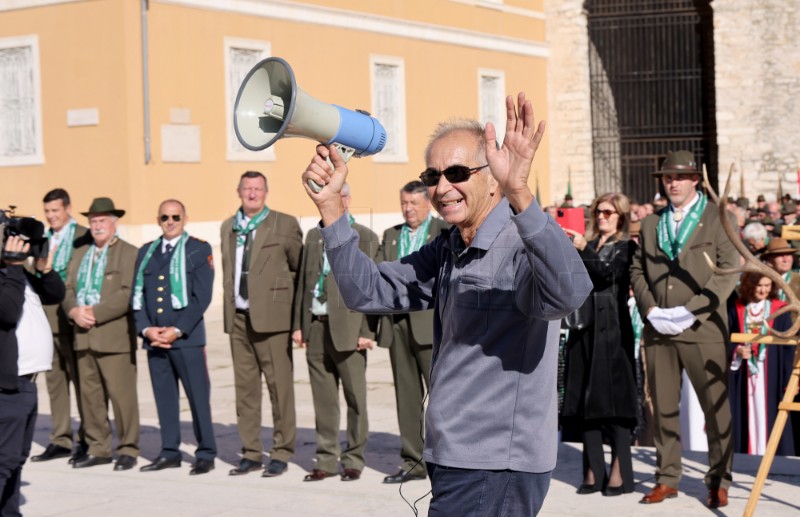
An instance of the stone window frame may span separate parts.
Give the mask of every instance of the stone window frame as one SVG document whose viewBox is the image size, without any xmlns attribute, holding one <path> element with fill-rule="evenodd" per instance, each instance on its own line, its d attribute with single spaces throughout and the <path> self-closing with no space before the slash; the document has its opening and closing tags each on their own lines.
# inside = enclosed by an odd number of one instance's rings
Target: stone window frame
<svg viewBox="0 0 800 517">
<path fill-rule="evenodd" d="M 27 111 L 24 115 L 30 127 L 27 139 L 32 147 L 31 151 L 25 154 L 5 154 L 5 148 L 0 145 L 0 166 L 6 167 L 36 165 L 44 164 L 43 131 L 41 89 L 41 66 L 38 34 L 31 34 L 4 38 L 0 38 L 0 52 L 16 49 L 29 48 L 29 61 L 24 65 L 27 69 L 20 75 L 26 75 L 27 79 L 19 95 L 13 98 L 19 104 L 25 92 L 29 93 L 26 100 L 30 105 L 28 109 L 21 108 L 17 111 Z M 3 126 L 11 126 L 11 124 L 1 124 L 0 129 L 0 140 L 9 141 L 8 137 L 4 133 L 9 129 L 3 129 Z M 0 74 L 0 91 L 7 91 L 11 90 L 3 85 L 4 79 Z M 10 100 L 11 96 L 6 97 L 0 94 L 0 104 L 4 104 Z M 1 117 L 4 110 L 0 110 Z M 18 123 L 16 129 L 20 129 Z"/>
<path fill-rule="evenodd" d="M 405 81 L 405 63 L 404 58 L 394 56 L 378 55 L 370 55 L 371 105 L 371 114 L 384 125 L 387 132 L 387 148 L 372 157 L 375 162 L 386 163 L 408 163 L 407 136 L 406 96 Z M 378 92 L 381 85 L 377 73 L 379 67 L 392 67 L 397 71 L 392 83 L 394 97 L 387 103 L 383 102 L 385 92 Z"/>
<path fill-rule="evenodd" d="M 506 117 L 505 100 L 506 96 L 505 73 L 503 70 L 480 68 L 477 73 L 478 93 L 478 105 L 479 121 L 484 124 L 490 121 L 494 123 L 497 133 L 497 138 L 501 145 L 505 135 Z M 486 78 L 496 82 L 496 86 L 493 92 L 487 91 L 486 86 Z"/>
<path fill-rule="evenodd" d="M 226 117 L 226 160 L 237 162 L 270 162 L 276 160 L 276 154 L 273 146 L 262 151 L 256 152 L 247 149 L 240 144 L 236 136 L 233 125 L 233 118 L 235 102 L 239 87 L 246 74 L 258 62 L 271 56 L 271 42 L 263 40 L 256 40 L 231 37 L 224 37 L 224 73 Z M 232 54 L 235 49 L 253 53 L 255 57 L 249 66 L 237 66 L 232 61 Z"/>
</svg>

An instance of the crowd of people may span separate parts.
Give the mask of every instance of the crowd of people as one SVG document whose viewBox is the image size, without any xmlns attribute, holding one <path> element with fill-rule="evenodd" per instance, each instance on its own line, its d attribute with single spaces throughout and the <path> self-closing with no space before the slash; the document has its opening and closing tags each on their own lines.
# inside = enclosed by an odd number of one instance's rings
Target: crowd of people
<svg viewBox="0 0 800 517">
<path fill-rule="evenodd" d="M 65 284 L 64 300 L 44 305 L 53 337 L 53 361 L 45 369 L 52 416 L 50 443 L 34 462 L 68 458 L 74 469 L 114 463 L 114 470 L 129 470 L 137 464 L 139 435 L 136 357 L 137 336 L 145 348 L 159 418 L 162 446 L 156 460 L 139 468 L 144 472 L 180 467 L 179 383 L 183 388 L 190 406 L 197 447 L 191 476 L 214 470 L 217 451 L 211 415 L 209 382 L 204 347 L 207 342 L 203 315 L 210 304 L 215 271 L 211 245 L 186 233 L 187 209 L 178 199 L 163 200 L 155 217 L 163 235 L 138 249 L 118 237 L 117 226 L 125 213 L 108 198 L 96 198 L 85 213 L 87 227 L 74 219 L 69 194 L 59 187 L 44 195 L 44 213 L 49 226 L 51 266 Z M 403 460 L 400 470 L 383 481 L 392 483 L 425 478 L 420 411 L 429 376 L 432 335 L 432 311 L 395 315 L 379 326 L 377 318 L 348 310 L 342 303 L 317 229 L 311 230 L 304 241 L 296 218 L 267 207 L 268 183 L 265 175 L 250 170 L 242 175 L 237 189 L 242 207 L 221 226 L 224 329 L 229 336 L 233 363 L 238 429 L 242 443 L 241 462 L 228 473 L 239 476 L 260 469 L 264 477 L 283 475 L 295 450 L 296 430 L 292 344 L 306 349 L 315 410 L 317 445 L 315 467 L 304 481 L 317 481 L 340 473 L 343 481 L 359 480 L 368 436 L 366 393 L 366 352 L 376 344 L 390 348 L 397 389 Z M 411 254 L 449 226 L 432 214 L 427 188 L 419 181 L 411 181 L 399 193 L 404 222 L 388 230 L 382 241 L 370 230 L 352 220 L 371 259 L 391 260 Z M 274 430 L 266 464 L 261 434 L 262 378 L 270 398 Z M 347 400 L 347 449 L 339 450 L 339 383 Z M 79 427 L 73 434 L 70 411 L 70 384 L 78 397 Z M 118 446 L 113 451 L 108 403 L 112 406 Z M 349 206 L 350 192 L 346 185 L 340 197 Z"/>
<path fill-rule="evenodd" d="M 268 178 L 256 171 L 244 172 L 236 189 L 242 206 L 220 226 L 224 328 L 230 339 L 242 460 L 228 472 L 233 477 L 260 470 L 265 478 L 285 474 L 296 447 L 293 347 L 305 348 L 315 413 L 316 458 L 304 481 L 315 482 L 338 475 L 343 482 L 360 479 L 369 429 L 365 372 L 368 351 L 376 345 L 390 348 L 403 462 L 384 484 L 432 478 L 431 515 L 493 514 L 502 507 L 522 516 L 538 513 L 556 463 L 557 425 L 583 441 L 583 473 L 578 494 L 626 495 L 635 489 L 630 446 L 649 429 L 657 452 L 656 484 L 641 501 L 650 505 L 677 496 L 681 470 L 679 401 L 683 371 L 695 388 L 704 414 L 709 454 L 708 507 L 727 506 L 734 451 L 761 455 L 793 362 L 788 348 L 729 343 L 731 332 L 789 328 L 790 317 L 768 318 L 785 303 L 785 294 L 764 274 L 726 275 L 713 272 L 704 256 L 723 269 L 738 267 L 741 258 L 722 229 L 717 209 L 700 188 L 700 172 L 690 151 L 673 151 L 655 173 L 665 190 L 655 205 L 632 203 L 621 193 L 601 194 L 588 208 L 587 233 L 562 228 L 538 204 L 526 183 L 545 123 L 535 124 L 530 100 L 507 98 L 508 127 L 502 146 L 496 144 L 495 126 L 460 120 L 440 124 L 425 150 L 426 171 L 399 191 L 403 221 L 379 236 L 352 218 L 346 165 L 333 147 L 319 146 L 303 176 L 304 189 L 320 211 L 321 223 L 304 237 L 295 217 L 268 208 Z M 50 239 L 50 256 L 22 274 L 22 260 L 4 260 L 0 281 L 39 292 L 52 336 L 52 363 L 0 372 L 0 405 L 8 394 L 34 390 L 36 373 L 45 371 L 52 415 L 51 441 L 34 462 L 66 458 L 77 469 L 114 463 L 113 470 L 133 469 L 139 454 L 136 348 L 139 337 L 145 348 L 160 426 L 161 449 L 154 461 L 139 468 L 144 472 L 180 467 L 179 384 L 188 397 L 197 445 L 191 476 L 214 470 L 217 451 L 212 422 L 204 314 L 211 301 L 215 270 L 211 245 L 186 233 L 187 209 L 179 199 L 162 201 L 155 217 L 163 235 L 138 249 L 117 236 L 117 227 L 125 212 L 106 197 L 96 198 L 85 213 L 87 227 L 74 219 L 69 194 L 59 187 L 43 198 Z M 782 224 L 795 224 L 800 211 L 792 201 L 749 208 L 742 200 L 727 207 L 749 247 L 797 289 L 800 277 L 794 270 L 797 249 L 776 235 Z M 20 415 L 21 449 L 0 474 L 11 494 L 29 450 L 35 409 Z M 262 379 L 272 407 L 272 441 L 266 454 L 261 435 Z M 339 385 L 346 401 L 346 445 L 339 444 Z M 799 438 L 787 429 L 779 452 L 794 455 Z M 70 411 L 70 384 L 78 397 L 79 428 L 73 432 Z M 562 337 L 562 401 L 558 402 L 559 333 Z M 611 466 L 604 465 L 603 443 L 611 444 Z M 112 451 L 110 403 L 118 439 Z M 318 193 L 306 186 L 308 180 L 324 186 Z M 3 325 L 3 339 L 17 323 Z"/>
<path fill-rule="evenodd" d="M 787 294 L 765 272 L 719 275 L 707 265 L 705 254 L 721 269 L 735 269 L 744 261 L 721 226 L 718 209 L 701 188 L 699 171 L 691 152 L 671 152 L 655 175 L 661 182 L 665 195 L 656 200 L 667 205 L 639 204 L 618 193 L 600 195 L 588 209 L 588 230 L 586 236 L 567 229 L 595 285 L 591 295 L 580 309 L 564 320 L 562 334 L 561 422 L 564 439 L 579 439 L 583 444 L 583 477 L 578 494 L 601 492 L 609 497 L 633 491 L 630 445 L 636 443 L 649 445 L 650 435 L 657 450 L 656 485 L 640 502 L 652 504 L 677 496 L 681 470 L 681 399 L 683 370 L 697 394 L 708 444 L 709 468 L 705 478 L 709 508 L 726 506 L 734 452 L 763 455 L 794 364 L 794 347 L 731 342 L 731 333 L 766 333 L 771 329 L 786 331 L 791 325 L 790 313 L 769 317 L 786 305 Z M 746 199 L 730 200 L 725 210 L 731 226 L 755 256 L 785 280 L 785 288 L 800 295 L 796 245 L 780 237 L 782 227 L 798 222 L 797 204 L 789 197 L 768 204 L 761 195 L 753 208 Z M 800 434 L 790 418 L 781 437 L 777 454 L 795 455 L 800 445 Z M 611 466 L 607 470 L 603 460 L 603 440 L 611 445 Z"/>
<path fill-rule="evenodd" d="M 382 240 L 351 217 L 346 165 L 334 148 L 319 147 L 303 178 L 325 186 L 319 194 L 307 191 L 319 208 L 323 223 L 303 237 L 297 218 L 268 208 L 268 178 L 252 170 L 241 175 L 237 190 L 241 208 L 220 226 L 224 327 L 230 341 L 242 459 L 228 473 L 234 477 L 260 470 L 264 478 L 284 475 L 296 448 L 293 347 L 305 348 L 315 413 L 316 459 L 304 482 L 318 482 L 335 475 L 350 483 L 361 478 L 369 427 L 365 373 L 367 352 L 376 345 L 390 348 L 401 436 L 400 469 L 383 480 L 389 484 L 431 478 L 431 515 L 493 514 L 505 508 L 518 515 L 536 515 L 544 500 L 557 457 L 556 365 L 560 319 L 579 307 L 591 289 L 589 278 L 567 236 L 540 208 L 527 185 L 534 155 L 544 133 L 544 122 L 535 123 L 531 103 L 522 95 L 507 98 L 507 130 L 501 147 L 493 126 L 461 119 L 440 125 L 425 151 L 426 171 L 399 191 L 403 222 L 385 231 Z M 67 459 L 78 470 L 109 465 L 116 471 L 132 470 L 140 460 L 136 349 L 140 339 L 145 349 L 160 425 L 161 451 L 141 472 L 181 467 L 179 401 L 180 384 L 188 399 L 197 446 L 190 475 L 203 475 L 214 469 L 217 450 L 211 412 L 204 314 L 211 300 L 215 266 L 210 244 L 187 234 L 188 209 L 179 199 L 164 199 L 155 215 L 162 236 L 138 249 L 118 236 L 117 227 L 126 212 L 107 197 L 94 198 L 79 224 L 65 189 L 48 191 L 43 200 L 51 252 L 34 266 L 18 257 L 23 245 L 14 238 L 6 242 L 0 274 L 3 369 L 0 373 L 0 405 L 20 407 L 0 422 L 1 514 L 18 514 L 21 471 L 30 451 L 36 411 L 36 374 L 45 372 L 53 422 L 49 444 L 31 462 Z M 261 435 L 262 381 L 266 383 L 272 410 L 272 438 L 266 454 Z M 339 385 L 347 407 L 347 443 L 339 445 Z M 78 429 L 71 428 L 70 385 L 78 398 Z M 37 362 L 29 361 L 30 342 L 32 325 L 39 340 Z M 491 497 L 473 500 L 475 486 L 491 483 Z M 40 318 L 31 323 L 27 291 L 37 300 Z M 383 294 L 383 300 L 358 300 L 358 293 Z M 380 285 L 363 289 L 368 271 Z M 112 419 L 117 436 L 112 450 Z M 54 288 L 42 291 L 43 278 Z"/>
</svg>

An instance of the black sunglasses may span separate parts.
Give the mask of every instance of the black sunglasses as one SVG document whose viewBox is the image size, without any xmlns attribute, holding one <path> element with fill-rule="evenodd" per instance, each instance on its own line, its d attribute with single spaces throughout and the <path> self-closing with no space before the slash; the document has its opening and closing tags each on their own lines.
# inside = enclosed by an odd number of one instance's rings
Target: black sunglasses
<svg viewBox="0 0 800 517">
<path fill-rule="evenodd" d="M 434 168 L 427 168 L 419 177 L 421 182 L 428 187 L 434 186 L 438 184 L 442 175 L 451 183 L 460 183 L 468 180 L 471 175 L 487 167 L 488 164 L 481 166 L 472 168 L 462 165 L 454 165 L 447 168 L 442 172 Z"/>
<path fill-rule="evenodd" d="M 162 223 L 166 222 L 169 220 L 170 216 L 174 222 L 180 222 L 181 220 L 181 215 L 177 214 L 170 215 L 164 214 L 159 218 Z"/>
<path fill-rule="evenodd" d="M 598 216 L 602 214 L 606 219 L 610 218 L 612 215 L 618 213 L 614 210 L 608 209 L 603 210 L 599 209 L 595 209 L 595 214 Z"/>
</svg>

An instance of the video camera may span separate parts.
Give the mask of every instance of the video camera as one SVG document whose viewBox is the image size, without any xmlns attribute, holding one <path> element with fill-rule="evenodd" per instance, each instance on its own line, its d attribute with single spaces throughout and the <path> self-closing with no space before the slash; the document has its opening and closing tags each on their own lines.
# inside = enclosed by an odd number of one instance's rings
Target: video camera
<svg viewBox="0 0 800 517">
<path fill-rule="evenodd" d="M 0 209 L 0 230 L 2 230 L 2 259 L 9 261 L 20 261 L 24 260 L 29 256 L 36 258 L 47 258 L 49 251 L 49 242 L 45 232 L 44 224 L 32 217 L 23 217 L 15 216 L 14 212 L 16 207 L 11 205 L 8 210 L 4 210 Z M 7 239 L 12 236 L 18 236 L 24 241 L 30 244 L 30 248 L 26 254 L 18 253 L 9 253 L 5 251 L 5 246 Z"/>
</svg>

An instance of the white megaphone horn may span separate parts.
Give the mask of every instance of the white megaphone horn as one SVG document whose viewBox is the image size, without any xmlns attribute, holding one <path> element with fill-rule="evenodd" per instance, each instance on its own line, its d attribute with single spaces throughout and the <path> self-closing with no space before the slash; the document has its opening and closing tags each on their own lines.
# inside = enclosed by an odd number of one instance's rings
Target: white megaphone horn
<svg viewBox="0 0 800 517">
<path fill-rule="evenodd" d="M 250 70 L 239 89 L 234 108 L 234 127 L 237 138 L 244 147 L 255 152 L 268 148 L 281 138 L 292 137 L 303 137 L 315 140 L 326 145 L 336 144 L 345 161 L 352 156 L 361 157 L 378 153 L 384 148 L 386 141 L 386 132 L 380 122 L 364 111 L 354 111 L 320 101 L 307 94 L 297 86 L 293 70 L 285 60 L 275 57 L 263 60 Z M 322 187 L 309 180 L 309 186 L 316 192 L 320 192 Z"/>
</svg>

